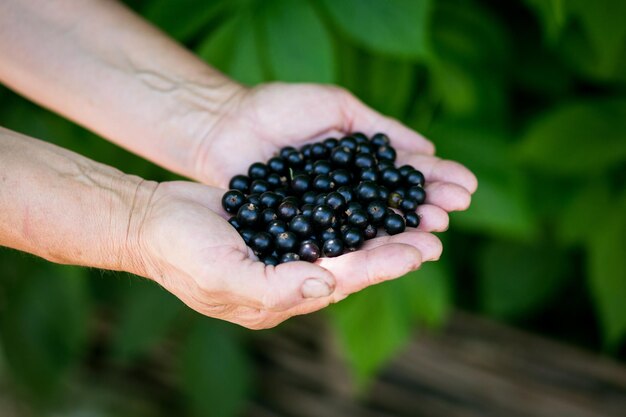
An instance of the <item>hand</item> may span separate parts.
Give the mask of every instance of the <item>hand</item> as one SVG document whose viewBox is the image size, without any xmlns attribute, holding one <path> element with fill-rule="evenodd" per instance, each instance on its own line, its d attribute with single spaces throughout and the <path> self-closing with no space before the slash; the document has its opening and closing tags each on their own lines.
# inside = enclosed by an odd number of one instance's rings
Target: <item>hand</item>
<svg viewBox="0 0 626 417">
<path fill-rule="evenodd" d="M 424 173 L 426 180 L 427 204 L 420 208 L 424 215 L 436 218 L 436 222 L 447 224 L 447 211 L 466 210 L 477 185 L 477 179 L 468 169 L 456 162 L 435 158 L 433 144 L 418 134 L 392 119 L 380 115 L 363 104 L 348 92 L 337 87 L 311 84 L 292 84 L 272 83 L 249 89 L 240 89 L 223 108 L 223 114 L 203 138 L 196 158 L 195 177 L 206 183 L 226 187 L 231 177 L 238 174 L 246 173 L 249 165 L 257 161 L 266 161 L 284 146 L 297 146 L 323 139 L 330 136 L 341 137 L 342 133 L 360 131 L 369 135 L 379 132 L 387 133 L 398 152 L 398 165 L 410 164 Z"/>
<path fill-rule="evenodd" d="M 314 264 L 301 261 L 287 263 L 274 267 L 259 262 L 234 229 L 226 220 L 228 216 L 222 209 L 220 203 L 223 190 L 186 182 L 159 183 L 144 211 L 140 210 L 141 221 L 134 240 L 139 248 L 132 251 L 142 253 L 140 271 L 131 271 L 154 279 L 190 307 L 202 314 L 236 323 L 252 329 L 259 329 L 272 327 L 292 316 L 316 311 L 370 285 L 401 276 L 419 267 L 422 262 L 438 259 L 442 249 L 440 241 L 433 235 L 423 230 L 441 226 L 430 221 L 420 226 L 422 230 L 412 230 L 393 236 L 383 236 L 367 241 L 361 250 L 334 258 L 323 258 Z"/>
</svg>

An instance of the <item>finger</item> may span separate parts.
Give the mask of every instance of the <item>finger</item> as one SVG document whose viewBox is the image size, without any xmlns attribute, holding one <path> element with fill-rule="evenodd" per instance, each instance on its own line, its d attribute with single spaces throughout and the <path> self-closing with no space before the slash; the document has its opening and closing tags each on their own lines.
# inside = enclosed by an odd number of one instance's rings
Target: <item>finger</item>
<svg viewBox="0 0 626 417">
<path fill-rule="evenodd" d="M 240 271 L 234 273 L 226 279 L 228 283 L 227 292 L 239 294 L 241 299 L 232 301 L 251 307 L 273 312 L 280 312 L 293 307 L 309 299 L 328 297 L 332 294 L 336 286 L 336 280 L 332 273 L 317 264 L 300 261 L 286 263 L 276 266 L 266 266 L 261 262 L 250 260 L 244 260 Z"/>
<path fill-rule="evenodd" d="M 443 232 L 447 230 L 449 225 L 449 217 L 447 212 L 438 206 L 430 204 L 419 205 L 417 211 L 420 221 L 418 228 L 418 230 L 429 232 Z"/>
<path fill-rule="evenodd" d="M 410 129 L 395 119 L 382 115 L 364 104 L 350 93 L 344 95 L 345 108 L 347 109 L 346 125 L 343 130 L 350 132 L 360 131 L 369 136 L 382 131 L 388 135 L 392 143 L 396 148 L 411 152 L 418 152 L 430 155 L 435 154 L 435 147 L 433 143 L 420 134 Z"/>
<path fill-rule="evenodd" d="M 338 301 L 348 295 L 375 284 L 398 277 L 418 268 L 422 262 L 422 255 L 414 246 L 402 243 L 390 243 L 371 249 L 363 249 L 334 258 L 323 258 L 318 261 L 319 265 L 330 271 L 336 278 L 336 288 L 332 297 L 334 302 Z"/>
<path fill-rule="evenodd" d="M 441 241 L 434 235 L 430 233 L 419 231 L 415 229 L 408 229 L 405 232 L 391 236 L 380 236 L 365 242 L 361 249 L 366 250 L 374 249 L 385 245 L 396 244 L 403 244 L 412 246 L 418 250 L 421 254 L 422 262 L 433 261 L 440 259 L 443 248 Z"/>
<path fill-rule="evenodd" d="M 448 212 L 453 211 L 461 211 L 465 210 L 469 207 L 471 200 L 471 194 L 463 187 L 454 183 L 444 182 L 433 182 L 425 186 L 426 196 L 426 203 L 437 206 Z"/>
<path fill-rule="evenodd" d="M 421 171 L 429 182 L 436 181 L 455 183 L 463 187 L 471 193 L 476 191 L 478 184 L 476 176 L 471 171 L 461 164 L 455 161 L 441 159 L 433 156 L 427 155 L 404 152 L 398 152 L 398 165 L 408 164 L 416 168 Z"/>
</svg>

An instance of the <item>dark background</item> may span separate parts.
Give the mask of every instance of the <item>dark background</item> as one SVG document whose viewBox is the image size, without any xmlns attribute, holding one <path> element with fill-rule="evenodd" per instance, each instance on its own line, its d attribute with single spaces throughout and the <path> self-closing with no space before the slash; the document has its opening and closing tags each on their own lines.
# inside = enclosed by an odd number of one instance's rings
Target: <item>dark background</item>
<svg viewBox="0 0 626 417">
<path fill-rule="evenodd" d="M 479 187 L 469 211 L 452 214 L 451 230 L 441 235 L 445 249 L 441 261 L 399 280 L 367 289 L 320 314 L 333 328 L 356 382 L 365 394 L 371 377 L 422 327 L 438 328 L 456 308 L 490 316 L 563 342 L 622 361 L 626 358 L 626 78 L 626 2 L 619 0 L 432 1 L 420 0 L 128 0 L 129 5 L 205 59 L 238 80 L 251 85 L 270 80 L 323 82 L 344 85 L 372 107 L 398 118 L 435 141 L 440 156 L 461 161 L 478 175 Z M 18 403 L 16 415 L 91 412 L 99 416 L 142 416 L 125 387 L 103 378 L 106 369 L 120 369 L 138 377 L 150 373 L 153 361 L 168 361 L 174 388 L 157 400 L 167 403 L 169 412 L 225 416 L 236 415 L 256 392 L 255 359 L 249 352 L 250 343 L 258 334 L 197 315 L 156 285 L 131 275 L 53 265 L 11 250 L 0 250 L 0 402 Z M 0 125 L 52 142 L 148 179 L 165 180 L 175 177 L 0 87 Z"/>
</svg>

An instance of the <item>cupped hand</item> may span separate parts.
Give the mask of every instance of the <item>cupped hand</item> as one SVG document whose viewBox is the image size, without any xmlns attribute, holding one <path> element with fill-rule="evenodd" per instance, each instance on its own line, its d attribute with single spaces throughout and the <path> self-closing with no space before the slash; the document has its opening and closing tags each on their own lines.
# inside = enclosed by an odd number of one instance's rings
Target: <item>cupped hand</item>
<svg viewBox="0 0 626 417">
<path fill-rule="evenodd" d="M 369 135 L 379 132 L 385 132 L 398 152 L 397 165 L 410 164 L 425 173 L 428 210 L 439 213 L 466 209 L 477 186 L 476 177 L 461 164 L 434 156 L 434 145 L 422 136 L 393 119 L 381 115 L 366 106 L 344 89 L 328 85 L 271 83 L 252 88 L 239 90 L 225 106 L 220 118 L 203 138 L 195 160 L 195 177 L 208 184 L 226 188 L 231 177 L 237 174 L 245 174 L 250 164 L 259 161 L 266 161 L 285 145 L 296 147 L 332 136 L 339 137 L 346 132 L 362 132 Z"/>
<path fill-rule="evenodd" d="M 334 258 L 322 258 L 316 264 L 300 261 L 273 266 L 266 266 L 256 258 L 235 230 L 227 221 L 228 215 L 222 210 L 220 201 L 224 190 L 187 182 L 160 183 L 142 214 L 136 240 L 142 257 L 140 274 L 153 279 L 201 314 L 233 322 L 251 329 L 259 329 L 272 327 L 292 316 L 309 313 L 320 309 L 370 285 L 401 276 L 420 267 L 421 263 L 438 259 L 442 250 L 441 243 L 430 231 L 446 229 L 448 216 L 427 216 L 419 229 L 412 229 L 394 236 L 382 236 L 369 240 L 360 250 Z"/>
</svg>

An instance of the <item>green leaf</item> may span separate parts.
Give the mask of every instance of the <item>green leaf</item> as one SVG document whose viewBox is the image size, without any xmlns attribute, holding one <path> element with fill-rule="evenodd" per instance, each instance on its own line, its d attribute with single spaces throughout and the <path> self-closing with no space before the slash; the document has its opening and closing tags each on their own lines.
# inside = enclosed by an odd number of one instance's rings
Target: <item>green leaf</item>
<svg viewBox="0 0 626 417">
<path fill-rule="evenodd" d="M 406 294 L 401 291 L 402 287 L 397 285 L 398 280 L 370 287 L 349 297 L 336 305 L 331 310 L 333 321 L 338 333 L 338 337 L 343 346 L 357 384 L 361 389 L 365 389 L 373 376 L 409 338 L 412 328 L 410 301 L 405 298 Z"/>
<path fill-rule="evenodd" d="M 589 271 L 590 285 L 602 326 L 605 343 L 608 348 L 614 350 L 618 348 L 626 336 L 626 215 L 626 193 L 619 201 L 614 201 L 612 208 L 608 207 L 603 217 L 592 219 L 596 224 L 596 232 L 589 240 L 588 245 L 589 261 L 588 265 Z"/>
<path fill-rule="evenodd" d="M 137 278 L 132 278 L 132 282 L 126 288 L 122 304 L 118 310 L 119 314 L 119 324 L 112 337 L 113 341 L 112 348 L 114 357 L 121 362 L 126 362 L 135 357 L 144 353 L 166 336 L 183 307 L 180 301 L 164 289 L 153 282 Z"/>
<path fill-rule="evenodd" d="M 44 263 L 29 258 L 27 262 L 20 262 L 16 256 L 14 260 L 20 266 L 12 270 L 19 275 L 13 278 L 4 275 L 2 284 L 5 294 L 4 304 L 0 316 L 0 335 L 7 360 L 12 375 L 17 382 L 31 393 L 35 402 L 45 401 L 57 391 L 61 382 L 69 370 L 79 363 L 86 349 L 88 321 L 90 315 L 84 269 L 73 267 L 66 267 Z M 10 268 L 5 268 L 3 272 L 11 274 Z"/>
<path fill-rule="evenodd" d="M 199 56 L 210 64 L 243 83 L 251 85 L 257 84 L 266 80 L 261 59 L 254 20 L 249 9 L 245 9 L 241 13 L 226 21 L 199 46 L 198 51 Z"/>
<path fill-rule="evenodd" d="M 567 269 L 568 261 L 558 249 L 552 246 L 530 245 L 494 241 L 487 244 L 480 252 L 480 265 L 479 290 L 482 307 L 488 314 L 508 319 L 523 317 L 548 302 L 558 289 L 567 275 Z"/>
<path fill-rule="evenodd" d="M 442 157 L 459 161 L 475 172 L 478 178 L 479 188 L 472 198 L 472 204 L 467 212 L 455 213 L 452 217 L 455 227 L 506 237 L 511 237 L 528 240 L 535 234 L 536 228 L 528 199 L 526 180 L 521 170 L 514 163 L 505 133 L 496 131 L 491 131 L 481 126 L 475 126 L 470 124 L 449 122 L 442 120 L 432 126 L 425 134 L 433 140 L 438 149 L 438 154 Z"/>
<path fill-rule="evenodd" d="M 451 282 L 449 272 L 444 263 L 440 261 L 424 263 L 418 271 L 411 272 L 398 281 L 398 286 L 403 288 L 404 293 L 409 296 L 410 306 L 412 316 L 420 322 L 432 327 L 437 327 L 443 325 L 447 317 L 452 305 Z"/>
<path fill-rule="evenodd" d="M 592 102 L 579 102 L 565 105 L 542 115 L 529 129 L 521 142 L 519 150 L 521 159 L 541 171 L 554 174 L 587 176 L 593 173 L 601 172 L 626 160 L 626 100 L 599 100 Z"/>
<path fill-rule="evenodd" d="M 322 0 L 325 6 L 336 25 L 354 41 L 374 52 L 406 58 L 422 58 L 426 56 L 429 48 L 427 36 L 431 7 L 431 1 L 425 0 Z"/>
<path fill-rule="evenodd" d="M 539 16 L 543 23 L 544 37 L 550 42 L 554 43 L 559 36 L 565 25 L 567 16 L 565 4 L 565 0 L 524 0 Z"/>
<path fill-rule="evenodd" d="M 180 41 L 186 41 L 195 35 L 206 26 L 219 14 L 227 10 L 232 2 L 221 0 L 153 0 L 148 3 L 143 15 L 171 36 Z"/>
<path fill-rule="evenodd" d="M 182 354 L 182 371 L 184 392 L 188 396 L 193 414 L 199 416 L 208 416 L 231 417 L 239 415 L 247 405 L 247 400 L 251 392 L 253 368 L 240 340 L 235 337 L 228 324 L 204 318 L 199 322 L 187 341 Z"/>
<path fill-rule="evenodd" d="M 260 16 L 264 37 L 268 63 L 274 78 L 283 81 L 294 82 L 305 81 L 325 83 L 333 83 L 335 79 L 335 66 L 332 42 L 329 32 L 315 10 L 307 0 L 267 0 L 263 4 Z"/>
<path fill-rule="evenodd" d="M 367 74 L 364 78 L 362 82 L 366 90 L 365 94 L 361 98 L 374 108 L 384 114 L 398 118 L 402 118 L 406 112 L 409 101 L 413 98 L 414 76 L 415 75 L 414 66 L 411 62 L 394 59 L 390 59 L 377 56 L 371 56 L 368 61 L 369 65 L 360 69 Z M 393 83 L 389 81 L 393 79 Z"/>
</svg>

